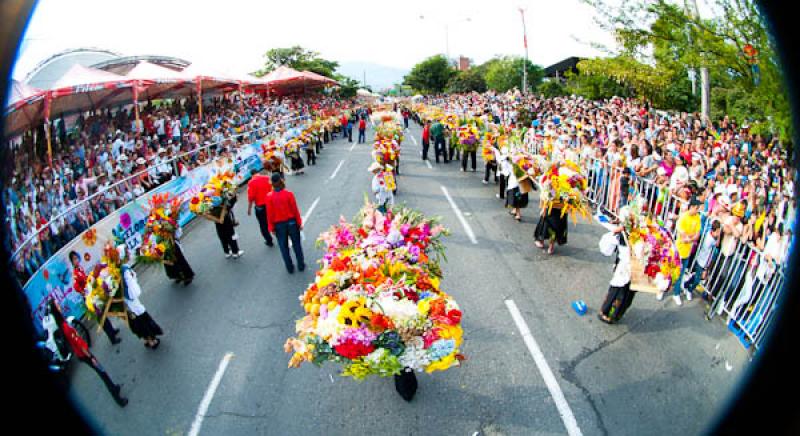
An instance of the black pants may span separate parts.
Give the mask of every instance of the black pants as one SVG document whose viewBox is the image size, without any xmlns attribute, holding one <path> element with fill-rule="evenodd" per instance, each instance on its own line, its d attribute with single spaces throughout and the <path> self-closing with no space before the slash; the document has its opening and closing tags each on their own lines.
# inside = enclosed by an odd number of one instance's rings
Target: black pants
<svg viewBox="0 0 800 436">
<path fill-rule="evenodd" d="M 408 118 L 406 117 L 404 117 L 404 126 L 407 130 L 408 129 L 409 121 L 408 123 Z"/>
<path fill-rule="evenodd" d="M 456 149 L 456 145 L 452 139 L 448 145 L 449 153 L 449 159 L 451 162 L 454 158 L 454 155 L 456 159 L 460 159 L 460 150 Z"/>
<path fill-rule="evenodd" d="M 365 129 L 359 129 L 358 139 L 358 143 L 365 143 Z"/>
<path fill-rule="evenodd" d="M 215 222 L 216 231 L 225 253 L 236 254 L 239 252 L 239 247 L 237 242 L 234 238 L 235 230 L 232 222 L 229 218 L 229 214 L 226 214 L 225 221 L 221 224 Z"/>
<path fill-rule="evenodd" d="M 348 141 L 352 143 L 352 130 L 353 132 L 352 126 L 348 126 L 347 129 Z"/>
<path fill-rule="evenodd" d="M 90 367 L 96 372 L 103 382 L 109 392 L 115 400 L 115 401 L 119 403 L 121 399 L 121 395 L 119 393 L 118 387 L 113 381 L 108 374 L 95 358 L 87 357 L 78 359 Z"/>
<path fill-rule="evenodd" d="M 605 300 L 601 307 L 601 312 L 606 316 L 614 321 L 619 321 L 630 306 L 635 295 L 635 291 L 630 291 L 630 281 L 629 283 L 621 287 L 610 286 Z"/>
<path fill-rule="evenodd" d="M 288 246 L 290 237 L 292 242 L 293 248 L 299 269 L 305 269 L 304 257 L 301 244 L 301 237 L 298 225 L 295 220 L 291 220 L 280 222 L 274 224 L 275 235 L 277 240 L 286 269 L 290 272 L 294 272 L 294 266 L 290 255 Z"/>
<path fill-rule="evenodd" d="M 312 147 L 311 147 L 306 148 L 307 161 L 306 159 L 307 165 L 315 165 L 316 163 L 316 156 L 315 151 Z"/>
<path fill-rule="evenodd" d="M 496 161 L 487 161 L 485 164 L 485 172 L 484 181 L 488 182 L 490 177 L 490 175 L 493 171 L 494 175 L 494 180 L 496 184 L 498 181 L 497 165 Z"/>
<path fill-rule="evenodd" d="M 102 327 L 109 340 L 113 343 L 117 340 L 117 331 L 116 331 L 108 318 L 106 318 L 104 322 Z"/>
<path fill-rule="evenodd" d="M 315 140 L 315 153 L 318 154 L 319 154 L 322 148 L 322 141 L 320 140 Z"/>
<path fill-rule="evenodd" d="M 439 157 L 441 153 L 443 159 L 445 163 L 449 161 L 448 160 L 447 153 L 445 147 L 445 142 L 444 138 L 434 138 L 434 147 L 435 159 L 436 163 L 439 163 Z"/>
<path fill-rule="evenodd" d="M 325 144 L 329 143 L 330 139 L 330 134 L 328 130 L 326 130 L 324 131 L 323 140 Z"/>
<path fill-rule="evenodd" d="M 423 140 L 422 143 L 422 159 L 424 160 L 428 160 L 428 157 L 427 157 L 430 146 L 430 141 L 428 140 Z"/>
<path fill-rule="evenodd" d="M 501 174 L 499 177 L 499 198 L 504 199 L 505 197 L 506 188 L 507 182 L 507 176 L 505 176 Z"/>
<path fill-rule="evenodd" d="M 462 157 L 461 161 L 462 165 L 462 170 L 466 171 L 468 158 L 471 158 L 471 167 L 473 171 L 476 171 L 476 151 L 462 151 Z"/>
<path fill-rule="evenodd" d="M 266 206 L 255 206 L 255 215 L 257 219 L 259 226 L 260 231 L 265 241 L 268 245 L 273 245 L 273 239 L 268 229 L 267 214 Z"/>
</svg>

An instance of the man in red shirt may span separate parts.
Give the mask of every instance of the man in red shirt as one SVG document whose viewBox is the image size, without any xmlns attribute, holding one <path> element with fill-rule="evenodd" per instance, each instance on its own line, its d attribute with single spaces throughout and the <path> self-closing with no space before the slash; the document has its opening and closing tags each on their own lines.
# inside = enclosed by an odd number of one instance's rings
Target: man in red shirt
<svg viewBox="0 0 800 436">
<path fill-rule="evenodd" d="M 426 120 L 422 133 L 422 160 L 428 160 L 427 156 L 430 144 L 430 129 L 431 127 L 430 120 Z"/>
<path fill-rule="evenodd" d="M 95 357 L 89 349 L 87 344 L 77 332 L 66 320 L 54 300 L 50 300 L 49 305 L 49 310 L 65 339 L 74 357 L 91 367 L 100 377 L 117 404 L 121 407 L 125 407 L 129 403 L 127 399 L 120 395 L 121 386 L 114 383 Z"/>
<path fill-rule="evenodd" d="M 268 176 L 264 175 L 260 175 L 254 169 L 251 173 L 252 177 L 248 184 L 248 216 L 251 215 L 253 206 L 255 206 L 256 216 L 262 236 L 266 245 L 270 247 L 274 246 L 273 241 L 267 221 L 267 197 L 272 191 L 272 185 Z"/>
<path fill-rule="evenodd" d="M 293 193 L 285 189 L 285 184 L 280 174 L 273 174 L 270 179 L 274 190 L 267 197 L 267 216 L 269 231 L 275 234 L 285 266 L 290 275 L 295 271 L 289 251 L 289 237 L 291 239 L 299 271 L 304 271 L 306 267 L 302 249 L 300 232 L 303 228 L 302 219 Z"/>
<path fill-rule="evenodd" d="M 366 122 L 365 120 L 362 116 L 359 120 L 358 129 L 359 129 L 358 144 L 365 143 L 365 138 Z"/>
</svg>

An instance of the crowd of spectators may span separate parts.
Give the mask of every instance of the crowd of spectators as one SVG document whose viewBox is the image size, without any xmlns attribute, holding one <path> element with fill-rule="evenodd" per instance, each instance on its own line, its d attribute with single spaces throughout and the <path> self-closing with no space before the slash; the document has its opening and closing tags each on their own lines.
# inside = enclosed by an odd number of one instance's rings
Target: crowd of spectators
<svg viewBox="0 0 800 436">
<path fill-rule="evenodd" d="M 723 225 L 723 232 L 762 250 L 770 246 L 770 256 L 779 263 L 785 260 L 796 212 L 794 193 L 796 175 L 791 164 L 791 149 L 772 136 L 754 134 L 747 124 L 739 124 L 728 118 L 712 122 L 692 113 L 671 113 L 655 109 L 640 100 L 616 98 L 600 101 L 592 101 L 574 96 L 551 98 L 510 92 L 501 94 L 490 92 L 431 97 L 425 101 L 455 113 L 468 113 L 502 125 L 531 127 L 526 138 L 530 145 L 551 139 L 555 147 L 575 155 L 589 171 L 590 180 L 612 190 L 613 204 L 605 204 L 604 208 L 615 211 L 631 199 L 635 187 L 641 191 L 637 194 L 657 199 L 656 208 L 672 207 L 664 223 L 671 231 L 679 214 L 687 207 L 689 199 L 693 197 L 702 201 L 701 213 L 705 221 L 707 217 L 727 222 L 735 208 L 742 227 Z"/>
<path fill-rule="evenodd" d="M 126 203 L 156 187 L 220 156 L 230 157 L 237 148 L 276 125 L 292 125 L 302 116 L 339 105 L 338 100 L 331 98 L 303 98 L 263 99 L 255 95 L 241 95 L 235 93 L 204 102 L 201 119 L 195 99 L 176 100 L 144 105 L 137 123 L 132 107 L 101 110 L 55 121 L 52 130 L 52 160 L 48 154 L 43 127 L 9 141 L 11 161 L 5 163 L 9 182 L 3 189 L 3 202 L 6 206 L 6 229 L 11 237 L 10 244 L 12 253 L 19 251 L 13 263 L 23 283 L 51 256 L 67 243 L 95 223 Z"/>
</svg>

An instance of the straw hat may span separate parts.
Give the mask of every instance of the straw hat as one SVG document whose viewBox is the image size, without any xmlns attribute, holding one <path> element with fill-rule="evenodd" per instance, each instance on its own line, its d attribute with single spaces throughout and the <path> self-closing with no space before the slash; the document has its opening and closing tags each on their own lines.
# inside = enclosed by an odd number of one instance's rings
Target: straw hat
<svg viewBox="0 0 800 436">
<path fill-rule="evenodd" d="M 372 173 L 382 169 L 382 167 L 379 163 L 375 162 L 374 162 L 369 166 L 368 171 Z"/>
</svg>

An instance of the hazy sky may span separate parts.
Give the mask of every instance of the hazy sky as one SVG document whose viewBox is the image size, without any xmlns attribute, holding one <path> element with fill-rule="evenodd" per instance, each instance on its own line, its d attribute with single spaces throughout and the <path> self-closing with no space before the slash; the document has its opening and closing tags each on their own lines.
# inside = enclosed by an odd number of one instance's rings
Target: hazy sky
<svg viewBox="0 0 800 436">
<path fill-rule="evenodd" d="M 449 49 L 451 56 L 466 55 L 479 64 L 497 54 L 523 54 L 521 19 L 517 7 L 525 7 L 530 60 L 545 67 L 568 56 L 589 56 L 601 54 L 582 41 L 611 42 L 611 37 L 593 23 L 593 9 L 577 0 L 504 0 L 482 1 L 472 0 L 336 1 L 314 0 L 277 2 L 236 0 L 215 1 L 141 0 L 40 0 L 26 34 L 14 74 L 20 80 L 41 60 L 61 50 L 79 47 L 95 47 L 113 50 L 125 55 L 142 54 L 170 55 L 235 73 L 254 71 L 262 65 L 262 54 L 270 48 L 298 45 L 318 51 L 323 57 L 338 61 L 363 61 L 407 69 L 428 56 L 445 52 L 445 23 L 449 23 Z"/>
</svg>

